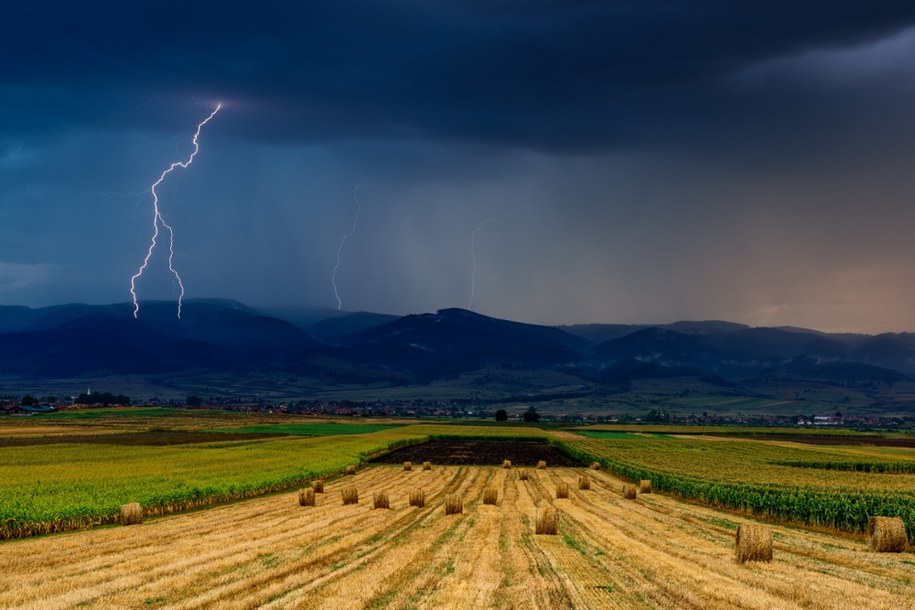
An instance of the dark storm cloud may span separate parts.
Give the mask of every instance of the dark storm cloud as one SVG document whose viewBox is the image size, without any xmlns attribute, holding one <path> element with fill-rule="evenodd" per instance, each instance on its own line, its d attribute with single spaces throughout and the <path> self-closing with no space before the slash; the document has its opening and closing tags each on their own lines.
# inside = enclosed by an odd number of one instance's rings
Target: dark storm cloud
<svg viewBox="0 0 915 610">
<path fill-rule="evenodd" d="M 152 99 L 223 99 L 236 106 L 234 128 L 247 138 L 278 142 L 318 142 L 352 138 L 446 138 L 544 150 L 600 151 L 709 130 L 713 121 L 731 120 L 745 124 L 781 109 L 763 99 L 735 99 L 721 88 L 721 79 L 757 63 L 818 48 L 861 44 L 897 32 L 915 23 L 915 4 L 899 2 L 785 2 L 423 1 L 419 0 L 225 3 L 203 2 L 44 1 L 7 3 L 0 10 L 0 53 L 6 59 L 1 90 L 5 99 L 0 126 L 5 134 L 52 131 L 73 125 L 111 127 L 137 120 L 121 112 Z M 170 115 L 145 112 L 142 117 L 149 129 L 175 129 Z"/>
<path fill-rule="evenodd" d="M 913 258 L 915 130 L 915 4 L 899 2 L 757 2 L 474 0 L 273 1 L 242 3 L 9 0 L 0 7 L 0 304 L 44 305 L 69 301 L 122 302 L 152 235 L 149 185 L 169 163 L 188 155 L 193 128 L 219 99 L 228 105 L 204 130 L 195 166 L 170 176 L 161 189 L 163 211 L 176 232 L 176 261 L 191 297 L 234 297 L 251 304 L 336 304 L 330 281 L 341 236 L 353 226 L 353 187 L 362 184 L 359 230 L 346 244 L 337 278 L 345 308 L 407 313 L 467 305 L 472 287 L 479 312 L 535 322 L 653 322 L 715 317 L 745 322 L 859 330 L 915 328 Z M 140 287 L 141 298 L 175 299 L 177 290 L 160 249 Z M 474 241 L 477 273 L 471 287 L 471 236 L 482 220 L 509 214 L 507 222 L 487 224 Z"/>
</svg>

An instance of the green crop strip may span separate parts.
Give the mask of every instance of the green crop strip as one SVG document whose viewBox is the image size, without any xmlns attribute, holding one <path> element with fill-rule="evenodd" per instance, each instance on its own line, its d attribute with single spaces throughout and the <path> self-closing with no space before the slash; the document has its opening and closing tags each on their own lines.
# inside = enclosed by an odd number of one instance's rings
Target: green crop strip
<svg viewBox="0 0 915 610">
<path fill-rule="evenodd" d="M 831 474 L 779 464 L 775 457 L 796 456 L 810 458 L 830 451 L 822 448 L 797 449 L 750 441 L 646 440 L 607 440 L 557 441 L 556 445 L 571 456 L 583 461 L 596 461 L 612 472 L 629 480 L 651 479 L 654 489 L 724 507 L 775 519 L 828 527 L 849 531 L 864 531 L 870 516 L 898 516 L 905 522 L 910 538 L 915 535 L 915 475 L 838 471 Z M 900 468 L 907 468 L 912 462 L 899 459 Z"/>
</svg>

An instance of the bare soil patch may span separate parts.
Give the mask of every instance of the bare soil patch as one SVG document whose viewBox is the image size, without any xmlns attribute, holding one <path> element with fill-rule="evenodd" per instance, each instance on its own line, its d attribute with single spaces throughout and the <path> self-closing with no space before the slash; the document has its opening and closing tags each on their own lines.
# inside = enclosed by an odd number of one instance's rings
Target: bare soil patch
<svg viewBox="0 0 915 610">
<path fill-rule="evenodd" d="M 893 438 L 840 435 L 832 436 L 818 435 L 792 434 L 790 435 L 732 435 L 722 436 L 722 438 L 742 438 L 752 440 L 767 440 L 792 442 L 816 445 L 870 446 L 899 447 L 915 448 L 915 438 Z"/>
<path fill-rule="evenodd" d="M 538 461 L 544 460 L 548 466 L 576 467 L 584 464 L 565 454 L 555 447 L 545 442 L 538 441 L 464 440 L 431 440 L 424 443 L 401 448 L 371 460 L 376 463 L 393 464 L 401 464 L 406 461 L 417 463 L 427 461 L 439 465 L 501 465 L 504 460 L 510 460 L 512 467 L 535 467 Z"/>
<path fill-rule="evenodd" d="M 283 435 L 263 433 L 240 433 L 193 431 L 153 430 L 140 432 L 95 434 L 77 434 L 0 437 L 0 447 L 25 446 L 57 444 L 101 444 L 135 446 L 161 446 L 251 440 L 281 436 Z"/>
</svg>

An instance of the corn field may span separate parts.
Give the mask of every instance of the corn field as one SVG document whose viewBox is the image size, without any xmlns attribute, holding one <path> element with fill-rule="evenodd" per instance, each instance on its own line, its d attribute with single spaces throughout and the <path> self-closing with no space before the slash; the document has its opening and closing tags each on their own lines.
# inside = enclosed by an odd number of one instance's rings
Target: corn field
<svg viewBox="0 0 915 610">
<path fill-rule="evenodd" d="M 857 532 L 865 531 L 870 515 L 898 516 L 905 522 L 909 536 L 915 535 L 915 475 L 887 473 L 905 471 L 913 462 L 899 460 L 899 471 L 843 470 L 811 467 L 803 468 L 773 458 L 787 454 L 823 454 L 822 448 L 794 449 L 748 441 L 727 442 L 686 439 L 659 440 L 639 439 L 635 440 L 603 440 L 557 441 L 557 446 L 583 462 L 596 461 L 615 474 L 630 480 L 651 479 L 655 490 L 705 502 L 713 506 L 734 509 L 779 520 Z M 798 459 L 799 463 L 818 464 Z"/>
</svg>

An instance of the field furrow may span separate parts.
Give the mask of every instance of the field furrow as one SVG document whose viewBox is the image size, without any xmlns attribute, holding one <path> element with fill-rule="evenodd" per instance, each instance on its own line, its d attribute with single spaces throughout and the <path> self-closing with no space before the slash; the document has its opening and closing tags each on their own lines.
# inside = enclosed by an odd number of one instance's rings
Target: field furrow
<svg viewBox="0 0 915 610">
<path fill-rule="evenodd" d="M 113 527 L 0 543 L 0 607 L 13 609 L 118 608 L 220 609 L 361 608 L 401 610 L 427 608 L 635 609 L 640 608 L 703 608 L 871 610 L 915 608 L 915 576 L 911 554 L 876 554 L 868 551 L 860 539 L 774 525 L 775 557 L 771 563 L 736 564 L 734 557 L 735 527 L 752 519 L 659 494 L 641 495 L 634 501 L 621 497 L 621 480 L 609 474 L 577 468 L 528 469 L 528 480 L 520 480 L 518 469 L 487 467 L 435 467 L 430 471 L 379 465 L 329 482 L 314 507 L 298 507 L 296 494 L 289 492 L 174 516 L 149 519 L 142 525 Z M 559 536 L 534 534 L 537 510 L 549 506 L 560 510 Z M 456 492 L 465 501 L 462 515 L 444 515 L 445 497 Z M 351 484 L 359 490 L 359 504 L 343 506 L 340 491 Z M 372 493 L 388 492 L 391 509 L 372 509 Z M 425 490 L 426 507 L 408 506 L 410 491 Z M 497 505 L 484 505 L 482 495 L 491 486 L 499 492 Z M 569 499 L 555 498 L 558 483 L 569 484 Z M 592 489 L 578 490 L 578 476 L 589 475 Z"/>
</svg>

